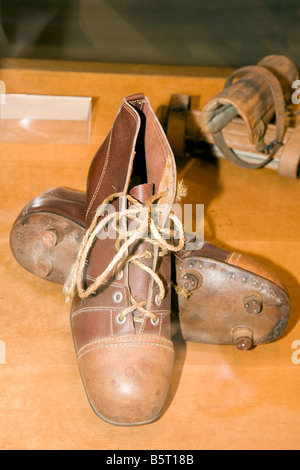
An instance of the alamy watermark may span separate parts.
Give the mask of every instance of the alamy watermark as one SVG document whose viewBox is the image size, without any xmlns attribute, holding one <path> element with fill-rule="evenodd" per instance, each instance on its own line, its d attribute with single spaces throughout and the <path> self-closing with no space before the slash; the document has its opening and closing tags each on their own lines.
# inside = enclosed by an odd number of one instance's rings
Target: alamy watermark
<svg viewBox="0 0 300 470">
<path fill-rule="evenodd" d="M 6 345 L 4 341 L 0 340 L 0 365 L 6 364 Z"/>
<path fill-rule="evenodd" d="M 183 229 L 187 236 L 186 241 L 186 245 L 187 249 L 195 249 L 199 244 L 199 240 L 204 241 L 204 204 L 173 204 L 171 208 L 164 204 L 152 204 L 150 212 L 143 212 L 143 207 L 140 203 L 133 204 L 126 210 L 122 209 L 122 201 L 119 199 L 119 209 L 113 204 L 107 204 L 98 220 L 98 228 L 95 229 L 97 233 L 96 236 L 100 239 L 107 239 L 128 238 L 138 230 L 140 231 L 139 239 L 157 239 L 157 237 L 167 240 L 172 239 L 175 241 L 181 238 Z M 171 216 L 175 216 L 176 220 Z M 170 216 L 165 216 L 170 213 Z"/>
<path fill-rule="evenodd" d="M 293 104 L 298 105 L 300 102 L 300 80 L 295 80 L 292 84 L 292 88 L 296 90 L 292 95 L 292 100 Z"/>
<path fill-rule="evenodd" d="M 292 355 L 292 363 L 295 365 L 300 365 L 300 340 L 297 340 L 292 343 L 292 349 L 296 349 L 295 350 Z"/>
<path fill-rule="evenodd" d="M 4 81 L 0 80 L 0 107 L 2 104 L 6 104 L 6 86 Z"/>
</svg>

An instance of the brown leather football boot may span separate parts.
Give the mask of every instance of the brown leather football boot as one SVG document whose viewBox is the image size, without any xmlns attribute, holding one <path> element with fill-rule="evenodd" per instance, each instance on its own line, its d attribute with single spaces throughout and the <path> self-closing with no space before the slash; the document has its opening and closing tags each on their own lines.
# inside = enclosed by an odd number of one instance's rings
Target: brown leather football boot
<svg viewBox="0 0 300 470">
<path fill-rule="evenodd" d="M 256 345 L 276 340 L 281 336 L 287 324 L 289 316 L 289 296 L 286 288 L 279 277 L 254 259 L 240 253 L 225 251 L 207 242 L 195 239 L 191 248 L 187 242 L 186 247 L 174 256 L 173 278 L 178 296 L 173 296 L 173 333 L 180 327 L 185 341 L 193 341 L 216 344 L 235 344 L 238 349 L 248 349 Z M 64 283 L 76 258 L 85 228 L 86 194 L 62 188 L 54 188 L 41 195 L 28 204 L 17 219 L 11 231 L 11 247 L 16 258 L 22 266 L 41 277 L 54 282 Z M 38 266 L 51 266 L 49 272 L 45 269 L 37 269 Z M 55 243 L 45 243 L 45 233 L 47 241 L 55 239 Z"/>
<path fill-rule="evenodd" d="M 174 351 L 171 339 L 171 264 L 170 251 L 177 251 L 185 244 L 181 223 L 170 214 L 175 195 L 176 183 L 176 169 L 173 155 L 164 133 L 146 97 L 142 93 L 124 99 L 108 135 L 93 159 L 89 172 L 87 186 L 86 232 L 79 249 L 78 255 L 64 289 L 67 300 L 72 300 L 71 315 L 71 325 L 81 377 L 90 403 L 97 415 L 110 423 L 121 425 L 134 425 L 152 422 L 161 415 L 168 393 L 172 372 Z M 173 233 L 169 224 L 179 228 L 180 237 L 173 245 L 168 240 Z"/>
</svg>

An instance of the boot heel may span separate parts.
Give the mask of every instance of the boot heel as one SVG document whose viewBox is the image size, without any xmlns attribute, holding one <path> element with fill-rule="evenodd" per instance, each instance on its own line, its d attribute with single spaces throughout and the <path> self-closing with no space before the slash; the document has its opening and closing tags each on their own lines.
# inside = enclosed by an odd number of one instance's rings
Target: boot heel
<svg viewBox="0 0 300 470">
<path fill-rule="evenodd" d="M 64 216 L 42 212 L 28 214 L 18 219 L 11 230 L 10 239 L 11 250 L 18 263 L 28 271 L 37 276 L 44 279 L 61 284 L 64 284 L 77 255 L 83 234 L 83 230 L 80 225 Z"/>
</svg>

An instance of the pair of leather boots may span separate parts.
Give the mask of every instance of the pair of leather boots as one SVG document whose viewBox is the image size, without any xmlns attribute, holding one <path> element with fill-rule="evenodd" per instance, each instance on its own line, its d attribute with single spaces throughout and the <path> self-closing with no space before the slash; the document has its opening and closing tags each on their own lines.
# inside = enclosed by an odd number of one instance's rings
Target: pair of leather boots
<svg viewBox="0 0 300 470">
<path fill-rule="evenodd" d="M 174 156 L 164 132 L 146 96 L 141 93 L 124 98 L 107 137 L 95 155 L 89 170 L 86 193 L 63 188 L 54 188 L 37 197 L 24 208 L 12 227 L 10 238 L 11 249 L 17 261 L 27 270 L 44 279 L 62 284 L 67 301 L 71 303 L 71 326 L 81 378 L 89 401 L 96 414 L 104 420 L 116 425 L 135 425 L 148 423 L 157 419 L 163 412 L 171 380 L 174 357 L 173 335 L 176 330 L 176 318 L 172 320 L 177 303 L 179 327 L 184 340 L 206 343 L 236 345 L 237 349 L 247 350 L 256 345 L 274 341 L 282 335 L 289 319 L 289 297 L 285 286 L 278 277 L 256 261 L 240 253 L 229 252 L 185 234 L 180 220 L 173 214 L 172 206 L 179 195 Z"/>
</svg>

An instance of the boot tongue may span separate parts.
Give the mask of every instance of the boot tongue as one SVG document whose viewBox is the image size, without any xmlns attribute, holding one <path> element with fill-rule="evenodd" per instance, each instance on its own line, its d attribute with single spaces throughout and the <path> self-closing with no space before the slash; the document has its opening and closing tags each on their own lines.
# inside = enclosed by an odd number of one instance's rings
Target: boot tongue
<svg viewBox="0 0 300 470">
<path fill-rule="evenodd" d="M 129 194 L 134 197 L 138 201 L 144 204 L 153 196 L 154 192 L 154 184 L 150 183 L 145 183 L 147 184 L 142 184 L 134 187 L 130 190 Z"/>
<path fill-rule="evenodd" d="M 129 265 L 129 286 L 131 294 L 137 302 L 148 299 L 149 291 L 150 277 L 148 273 L 132 262 Z M 145 203 L 152 197 L 154 189 L 154 184 L 148 183 L 146 184 L 138 185 L 131 189 L 129 193 L 132 196 L 138 201 L 142 203 Z M 134 312 L 136 334 L 140 333 L 143 326 L 144 315 L 138 310 Z M 150 243 L 140 241 L 134 246 L 131 254 L 136 254 L 152 248 Z M 152 268 L 153 263 L 152 259 L 141 258 L 141 262 Z"/>
</svg>

